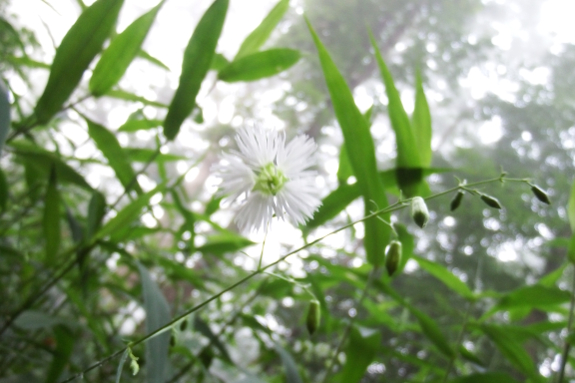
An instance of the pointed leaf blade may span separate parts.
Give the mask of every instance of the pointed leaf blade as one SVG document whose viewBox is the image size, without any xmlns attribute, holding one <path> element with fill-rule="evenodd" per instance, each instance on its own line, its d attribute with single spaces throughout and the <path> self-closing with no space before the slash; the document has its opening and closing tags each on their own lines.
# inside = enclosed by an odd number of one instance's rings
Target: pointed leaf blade
<svg viewBox="0 0 575 383">
<path fill-rule="evenodd" d="M 278 74 L 296 64 L 300 57 L 300 51 L 284 48 L 272 49 L 247 55 L 234 61 L 224 68 L 218 74 L 218 78 L 223 81 L 228 82 L 253 81 L 273 76 Z"/>
<path fill-rule="evenodd" d="M 2 153 L 2 149 L 10 128 L 11 121 L 10 110 L 10 106 L 9 95 L 4 83 L 0 78 L 0 156 Z"/>
<path fill-rule="evenodd" d="M 85 70 L 93 59 L 100 51 L 104 42 L 114 27 L 118 14 L 124 0 L 98 0 L 84 11 L 66 34 L 56 52 L 46 87 L 35 108 L 35 114 L 39 123 L 44 123 L 51 119 L 60 109 L 70 96 L 80 81 Z"/>
<path fill-rule="evenodd" d="M 183 122 L 193 110 L 199 90 L 212 62 L 218 40 L 222 30 L 225 17 L 227 12 L 229 0 L 215 0 L 205 13 L 196 27 L 185 51 L 179 85 L 169 107 L 164 124 L 164 134 L 168 140 L 172 140 L 176 137 Z"/>
<path fill-rule="evenodd" d="M 146 37 L 150 28 L 152 25 L 158 12 L 164 1 L 161 1 L 158 5 L 137 19 L 131 24 L 121 33 L 114 38 L 107 49 L 103 53 L 98 63 L 95 68 L 89 83 L 89 87 L 92 94 L 97 97 L 101 96 L 113 87 L 121 78 L 134 58 L 140 53 L 140 48 Z"/>
<path fill-rule="evenodd" d="M 431 116 L 428 103 L 424 91 L 422 81 L 421 74 L 418 70 L 416 77 L 416 93 L 415 104 L 412 119 L 413 130 L 421 160 L 421 166 L 428 167 L 431 165 L 432 155 L 431 143 L 432 137 L 432 133 Z"/>
<path fill-rule="evenodd" d="M 61 198 L 57 186 L 57 179 L 54 167 L 51 172 L 45 195 L 43 219 L 43 230 L 45 241 L 45 248 L 46 258 L 49 263 L 52 263 L 55 259 L 58 253 L 60 246 L 61 233 L 60 214 L 60 208 Z"/>
</svg>

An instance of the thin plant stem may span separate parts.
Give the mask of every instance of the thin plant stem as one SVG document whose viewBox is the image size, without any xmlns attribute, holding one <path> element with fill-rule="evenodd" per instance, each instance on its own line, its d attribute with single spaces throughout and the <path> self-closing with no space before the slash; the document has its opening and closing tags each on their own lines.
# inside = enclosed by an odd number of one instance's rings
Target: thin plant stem
<svg viewBox="0 0 575 383">
<path fill-rule="evenodd" d="M 575 267 L 574 265 L 572 275 L 572 284 L 571 299 L 570 304 L 568 321 L 567 330 L 567 334 L 570 334 L 572 328 L 574 316 L 575 302 Z M 561 366 L 558 375 L 557 383 L 562 383 L 563 381 L 566 366 L 571 346 L 570 342 L 566 338 L 561 359 Z"/>
<path fill-rule="evenodd" d="M 268 221 L 268 223 L 266 226 L 266 227 L 262 244 L 259 260 L 257 269 L 260 270 L 261 268 L 265 245 L 270 225 Z"/>
<path fill-rule="evenodd" d="M 337 362 L 339 354 L 348 337 L 352 327 L 358 315 L 356 312 L 356 316 L 352 317 L 349 321 L 339 342 L 331 358 L 326 371 L 321 382 L 326 383 L 328 378 L 330 375 L 332 370 Z M 378 270 L 375 266 L 371 271 L 368 277 L 368 280 L 362 292 L 358 302 L 358 307 L 360 307 L 367 296 L 368 291 L 374 279 L 374 277 Z"/>
<path fill-rule="evenodd" d="M 472 305 L 472 301 L 468 302 L 466 310 L 464 315 L 463 322 L 462 326 L 457 338 L 456 344 L 456 348 L 454 354 L 450 357 L 449 363 L 442 381 L 443 383 L 447 382 L 448 377 L 455 362 L 455 361 L 459 355 L 459 347 L 464 336 L 470 313 Z"/>
<path fill-rule="evenodd" d="M 66 383 L 76 379 L 82 376 L 86 373 L 102 365 L 108 361 L 120 355 L 129 348 L 133 347 L 146 341 L 165 331 L 185 317 L 209 304 L 211 302 L 217 299 L 227 292 L 232 290 L 258 275 L 284 261 L 289 257 L 324 240 L 326 238 L 351 227 L 358 223 L 366 221 L 379 215 L 396 211 L 404 208 L 408 205 L 402 202 L 397 202 L 385 208 L 373 212 L 355 221 L 351 222 L 309 242 L 298 248 L 282 256 L 275 261 L 251 273 L 202 302 L 193 307 L 158 329 L 147 334 L 137 340 L 132 342 L 122 349 L 99 361 L 88 367 L 82 372 L 72 376 L 59 383 Z M 468 187 L 500 181 L 506 176 L 503 172 L 499 177 L 464 185 Z M 430 196 L 424 199 L 429 200 L 461 189 L 461 184 L 445 191 Z"/>
</svg>

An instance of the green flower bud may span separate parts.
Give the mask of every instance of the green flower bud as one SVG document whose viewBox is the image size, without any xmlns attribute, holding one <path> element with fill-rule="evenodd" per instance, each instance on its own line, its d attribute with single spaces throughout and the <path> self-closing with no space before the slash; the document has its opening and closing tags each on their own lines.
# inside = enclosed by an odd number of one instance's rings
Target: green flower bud
<svg viewBox="0 0 575 383">
<path fill-rule="evenodd" d="M 551 203 L 548 196 L 546 192 L 538 186 L 536 185 L 531 185 L 531 190 L 538 200 L 549 205 L 551 204 Z"/>
<path fill-rule="evenodd" d="M 462 191 L 458 191 L 458 192 L 452 200 L 450 204 L 450 210 L 453 211 L 457 209 L 460 205 L 464 195 L 464 192 Z"/>
<path fill-rule="evenodd" d="M 187 318 L 183 320 L 180 325 L 180 331 L 185 331 L 187 327 L 188 322 Z"/>
<path fill-rule="evenodd" d="M 395 240 L 390 243 L 386 255 L 385 265 L 388 273 L 391 277 L 395 273 L 398 267 L 401 260 L 402 254 L 402 246 L 401 242 Z"/>
<path fill-rule="evenodd" d="M 307 315 L 306 319 L 306 323 L 307 329 L 310 335 L 313 335 L 320 325 L 321 319 L 321 312 L 320 305 L 318 301 L 314 299 L 310 301 Z"/>
<path fill-rule="evenodd" d="M 411 201 L 411 213 L 412 217 L 417 225 L 421 228 L 425 227 L 429 219 L 429 213 L 427 207 L 423 198 L 419 197 L 414 197 Z"/>
<path fill-rule="evenodd" d="M 495 198 L 488 195 L 482 194 L 480 198 L 489 206 L 496 209 L 501 209 L 502 207 L 498 200 Z"/>
</svg>

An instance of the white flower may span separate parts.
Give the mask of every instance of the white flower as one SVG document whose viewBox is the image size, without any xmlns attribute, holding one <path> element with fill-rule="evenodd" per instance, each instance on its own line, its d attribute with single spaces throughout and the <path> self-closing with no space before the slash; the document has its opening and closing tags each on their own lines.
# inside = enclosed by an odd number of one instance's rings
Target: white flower
<svg viewBox="0 0 575 383">
<path fill-rule="evenodd" d="M 266 228 L 274 214 L 283 219 L 287 216 L 292 218 L 297 224 L 303 224 L 313 213 L 321 203 L 315 181 L 315 172 L 308 170 L 313 164 L 313 155 L 317 147 L 313 140 L 306 136 L 298 136 L 286 145 L 284 134 L 259 128 L 241 128 L 236 138 L 239 151 L 223 155 L 224 162 L 215 169 L 222 180 L 220 192 L 235 201 L 241 194 L 246 194 L 246 200 L 239 210 L 235 220 L 241 229 L 259 229 Z"/>
</svg>

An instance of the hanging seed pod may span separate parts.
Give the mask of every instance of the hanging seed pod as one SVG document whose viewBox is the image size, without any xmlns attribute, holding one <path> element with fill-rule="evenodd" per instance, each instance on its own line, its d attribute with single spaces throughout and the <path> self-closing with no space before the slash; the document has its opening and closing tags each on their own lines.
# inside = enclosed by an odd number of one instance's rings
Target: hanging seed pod
<svg viewBox="0 0 575 383">
<path fill-rule="evenodd" d="M 538 200 L 549 205 L 551 204 L 551 202 L 546 192 L 538 186 L 536 185 L 531 185 L 531 190 Z"/>
<path fill-rule="evenodd" d="M 385 265 L 389 276 L 391 276 L 396 272 L 402 257 L 402 246 L 401 242 L 395 240 L 390 243 L 387 251 Z"/>
<path fill-rule="evenodd" d="M 425 227 L 429 219 L 429 213 L 427 207 L 423 198 L 419 197 L 414 197 L 411 201 L 411 214 L 413 219 L 417 225 L 421 228 Z"/>
<path fill-rule="evenodd" d="M 489 206 L 496 209 L 501 209 L 502 207 L 498 200 L 495 198 L 488 195 L 482 194 L 480 198 Z"/>
<path fill-rule="evenodd" d="M 169 343 L 171 347 L 174 347 L 176 343 L 176 342 L 175 338 L 173 334 L 172 333 L 170 337 L 170 341 Z"/>
<path fill-rule="evenodd" d="M 462 191 L 458 191 L 458 192 L 452 200 L 450 204 L 450 210 L 453 211 L 457 209 L 460 205 L 464 195 L 464 192 Z"/>
<path fill-rule="evenodd" d="M 180 331 L 185 331 L 187 327 L 188 322 L 187 318 L 183 320 L 180 325 Z"/>
<path fill-rule="evenodd" d="M 310 301 L 307 315 L 306 319 L 306 323 L 307 329 L 310 335 L 313 335 L 320 325 L 321 319 L 321 311 L 320 306 L 318 301 L 314 299 Z"/>
</svg>

